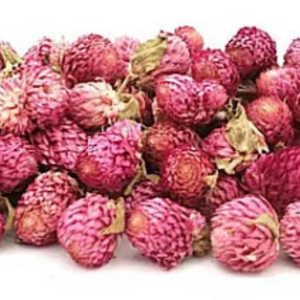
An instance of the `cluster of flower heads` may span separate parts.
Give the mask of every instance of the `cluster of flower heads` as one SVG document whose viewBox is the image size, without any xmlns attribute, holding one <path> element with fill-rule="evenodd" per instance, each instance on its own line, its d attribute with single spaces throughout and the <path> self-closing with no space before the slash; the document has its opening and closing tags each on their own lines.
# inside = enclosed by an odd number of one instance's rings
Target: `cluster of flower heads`
<svg viewBox="0 0 300 300">
<path fill-rule="evenodd" d="M 13 227 L 16 238 L 21 243 L 33 246 L 43 246 L 58 242 L 79 265 L 91 268 L 100 267 L 113 259 L 119 238 L 125 235 L 140 254 L 167 269 L 173 268 L 190 256 L 203 256 L 211 250 L 215 259 L 231 269 L 244 272 L 259 272 L 270 266 L 278 257 L 280 245 L 300 267 L 300 131 L 300 39 L 293 40 L 285 54 L 283 67 L 278 65 L 275 42 L 268 33 L 255 27 L 244 27 L 237 32 L 223 49 L 213 49 L 206 47 L 202 36 L 194 27 L 182 26 L 171 32 L 160 31 L 159 36 L 144 42 L 124 35 L 113 42 L 97 34 L 84 35 L 71 43 L 44 38 L 20 57 L 8 42 L 0 44 L 0 236 Z"/>
</svg>

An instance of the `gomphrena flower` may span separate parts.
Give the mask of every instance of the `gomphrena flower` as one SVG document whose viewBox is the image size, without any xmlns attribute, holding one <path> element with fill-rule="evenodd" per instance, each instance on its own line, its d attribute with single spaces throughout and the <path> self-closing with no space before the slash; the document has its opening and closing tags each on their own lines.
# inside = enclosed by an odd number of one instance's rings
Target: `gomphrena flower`
<svg viewBox="0 0 300 300">
<path fill-rule="evenodd" d="M 36 153 L 39 163 L 51 169 L 62 169 L 70 171 L 74 171 L 78 156 L 82 152 L 86 149 L 88 140 L 87 134 L 83 130 L 70 120 L 65 119 L 62 123 L 57 126 L 49 128 L 45 130 L 37 130 L 30 135 L 30 139 L 35 148 Z"/>
<path fill-rule="evenodd" d="M 228 43 L 226 46 L 226 52 L 230 55 L 237 66 L 239 70 L 241 77 L 251 77 L 255 76 L 260 72 L 277 64 L 276 44 L 269 34 L 262 30 L 255 27 L 244 27 L 240 29 Z"/>
<path fill-rule="evenodd" d="M 113 123 L 118 119 L 119 101 L 117 96 L 111 85 L 104 82 L 90 82 L 88 83 L 81 83 L 76 85 L 70 90 L 69 105 L 69 112 L 70 116 L 77 124 L 86 129 L 94 129 L 103 127 Z"/>
<path fill-rule="evenodd" d="M 37 128 L 42 129 L 48 128 L 50 126 L 56 126 L 63 120 L 67 113 L 68 92 L 60 75 L 56 73 L 46 66 L 42 67 L 37 66 L 37 67 L 32 66 L 25 71 L 23 75 L 25 83 L 24 90 L 26 98 L 26 104 L 25 108 L 31 121 Z"/>
<path fill-rule="evenodd" d="M 118 38 L 114 41 L 114 46 L 121 60 L 120 64 L 120 68 L 118 76 L 120 79 L 124 79 L 129 75 L 130 71 L 130 63 L 135 51 L 140 44 L 139 40 L 136 39 L 128 36 L 122 36 Z"/>
<path fill-rule="evenodd" d="M 27 68 L 33 66 L 50 66 L 54 71 L 59 72 L 61 71 L 61 67 L 62 59 L 64 53 L 68 46 L 67 40 L 62 39 L 58 41 L 55 41 L 47 37 L 42 38 L 37 44 L 30 48 L 26 53 L 23 58 L 24 62 L 22 63 L 24 64 L 23 68 Z"/>
<path fill-rule="evenodd" d="M 132 121 L 125 120 L 116 123 L 105 131 L 97 133 L 89 138 L 87 149 L 79 155 L 76 167 L 76 172 L 82 182 L 89 187 L 97 190 L 102 193 L 108 193 L 113 195 L 122 193 L 135 177 L 138 173 L 140 167 L 141 161 L 142 142 L 143 138 L 141 129 L 141 125 Z"/>
<path fill-rule="evenodd" d="M 279 98 L 283 101 L 296 98 L 298 96 L 300 84 L 300 80 L 298 70 L 292 67 L 283 66 L 285 67 L 274 67 L 261 73 L 256 81 L 257 88 L 260 95 L 265 96 L 274 96 Z"/>
<path fill-rule="evenodd" d="M 215 169 L 213 164 L 205 153 L 199 148 L 187 145 L 188 146 L 183 146 L 172 149 L 164 158 L 161 171 L 161 178 L 160 183 L 164 190 L 164 192 L 170 195 L 171 199 L 187 207 L 194 208 L 198 207 L 214 178 Z"/>
<path fill-rule="evenodd" d="M 299 98 L 300 86 L 300 81 L 299 72 L 295 67 L 283 66 L 285 67 L 273 68 L 262 73 L 260 75 L 256 82 L 258 91 L 260 95 L 265 96 L 273 96 L 277 97 L 288 104 L 293 114 L 295 121 L 300 122 L 300 102 Z"/>
<path fill-rule="evenodd" d="M 246 105 L 248 106 L 246 108 L 247 116 L 251 122 L 252 121 L 255 126 L 264 136 L 269 146 L 273 147 L 281 145 L 287 145 L 292 141 L 294 132 L 293 125 L 293 118 L 292 113 L 289 108 L 287 104 L 279 99 L 273 96 L 263 96 Z"/>
<path fill-rule="evenodd" d="M 133 209 L 137 204 L 142 202 L 146 200 L 158 197 L 162 195 L 162 189 L 160 185 L 159 184 L 159 176 L 155 175 L 149 175 L 144 179 L 134 185 L 130 194 L 124 198 L 126 210 L 127 219 Z"/>
<path fill-rule="evenodd" d="M 117 244 L 118 237 L 124 230 L 125 222 L 124 218 L 125 212 L 124 207 L 124 203 L 122 199 L 112 200 L 97 194 L 87 194 L 86 198 L 82 198 L 70 205 L 63 214 L 58 224 L 57 231 L 58 238 L 60 243 L 69 254 L 75 262 L 85 267 L 92 268 L 100 267 L 110 261 L 113 257 Z"/>
<path fill-rule="evenodd" d="M 145 138 L 145 145 L 144 156 L 147 162 L 150 163 L 152 168 L 159 170 L 161 166 L 164 157 L 167 152 L 182 145 L 189 145 L 197 147 L 200 143 L 200 139 L 194 131 L 186 127 L 179 125 L 168 119 L 165 120 L 157 121 L 153 126 L 149 128 Z"/>
<path fill-rule="evenodd" d="M 68 85 L 69 86 L 79 83 L 93 81 L 98 79 L 102 79 L 108 82 L 114 82 L 117 78 L 117 71 L 119 70 L 120 58 L 113 44 L 108 39 L 96 34 L 89 34 L 80 37 L 66 49 L 62 61 L 62 71 Z"/>
<path fill-rule="evenodd" d="M 143 84 L 148 84 L 152 85 L 156 78 L 157 78 L 161 75 L 170 74 L 187 74 L 190 68 L 191 60 L 189 50 L 187 44 L 178 36 L 169 34 L 161 33 L 157 38 L 141 44 L 137 47 L 131 60 L 131 77 L 139 79 Z"/>
<path fill-rule="evenodd" d="M 0 135 L 0 188 L 1 192 L 9 193 L 23 188 L 26 183 L 38 173 L 38 165 L 37 160 L 35 154 L 34 147 L 28 143 L 25 139 L 11 135 L 10 133 L 6 135 Z"/>
<path fill-rule="evenodd" d="M 180 262 L 194 253 L 199 256 L 203 255 L 209 249 L 208 234 L 205 219 L 199 212 L 182 207 L 166 198 L 157 198 L 152 199 L 150 198 L 135 206 L 129 218 L 126 230 L 127 236 L 134 247 L 144 256 L 150 259 L 167 269 L 177 266 Z"/>
<path fill-rule="evenodd" d="M 290 257 L 296 262 L 299 267 L 300 265 L 300 245 L 299 241 L 300 233 L 300 202 L 296 202 L 288 205 L 285 212 L 284 216 L 281 221 L 280 226 L 280 232 L 281 230 L 280 238 L 281 244 L 286 254 Z"/>
<path fill-rule="evenodd" d="M 264 270 L 272 264 L 278 256 L 279 252 L 279 224 L 277 216 L 270 204 L 263 198 L 252 195 L 248 195 L 241 198 L 238 198 L 224 204 L 217 209 L 212 220 L 212 229 L 211 238 L 214 256 L 219 261 L 232 270 L 243 272 L 258 272 Z"/>
<path fill-rule="evenodd" d="M 187 126 L 204 125 L 210 123 L 213 119 L 215 115 L 225 104 L 228 100 L 228 96 L 224 88 L 220 85 L 213 81 L 206 80 L 200 83 L 187 76 L 174 74 L 172 75 L 162 76 L 157 80 L 155 88 L 157 104 L 164 114 L 170 118 L 176 123 Z"/>
<path fill-rule="evenodd" d="M 18 204 L 15 216 L 15 232 L 17 237 L 22 243 L 38 246 L 50 244 L 56 241 L 56 230 L 58 221 L 66 207 L 80 197 L 80 190 L 76 181 L 71 177 L 64 173 L 52 171 L 39 175 L 32 184 L 29 185 Z"/>
<path fill-rule="evenodd" d="M 119 95 L 120 104 L 119 102 L 119 117 L 118 115 L 119 120 L 129 119 L 134 120 L 147 126 L 153 125 L 154 121 L 154 116 L 152 107 L 153 103 L 151 95 L 142 89 L 131 86 L 125 91 Z"/>
<path fill-rule="evenodd" d="M 288 66 L 296 67 L 298 70 L 300 66 L 300 38 L 295 38 L 297 39 L 294 39 L 288 47 L 288 48 L 284 56 L 284 64 Z"/>
<path fill-rule="evenodd" d="M 235 176 L 231 176 L 226 174 L 220 173 L 217 178 L 216 182 L 208 191 L 205 196 L 203 201 L 201 201 L 198 208 L 203 215 L 207 217 L 208 220 L 210 220 L 217 208 L 221 206 L 221 205 L 230 201 L 233 199 L 241 197 L 245 194 L 239 183 L 237 178 Z"/>
<path fill-rule="evenodd" d="M 187 44 L 190 54 L 192 58 L 195 57 L 202 52 L 204 44 L 204 41 L 202 36 L 194 27 L 190 26 L 180 26 L 175 29 L 174 34 L 179 37 Z"/>
<path fill-rule="evenodd" d="M 259 194 L 268 199 L 279 215 L 282 216 L 287 205 L 298 200 L 300 197 L 300 188 L 298 183 L 300 179 L 300 172 L 298 167 L 300 160 L 300 148 L 296 147 L 290 147 L 261 157 L 249 167 L 244 175 L 242 180 L 245 188 L 252 193 Z"/>
<path fill-rule="evenodd" d="M 192 64 L 192 75 L 195 80 L 200 82 L 206 79 L 213 80 L 224 86 L 229 96 L 233 96 L 236 94 L 237 88 L 240 82 L 240 78 L 238 70 L 236 66 L 232 60 L 229 54 L 218 49 L 206 49 L 199 54 L 193 59 Z"/>
<path fill-rule="evenodd" d="M 30 120 L 28 112 L 26 108 L 27 100 L 26 96 L 24 92 L 24 84 L 22 80 L 16 77 L 11 78 L 7 78 L 0 82 L 0 126 L 1 132 L 6 133 L 11 133 L 15 135 L 24 135 L 32 131 L 35 127 L 31 120 Z"/>
<path fill-rule="evenodd" d="M 264 137 L 247 117 L 244 109 L 242 106 L 238 105 L 230 118 L 229 122 L 221 128 L 216 128 L 202 141 L 201 146 L 204 151 L 213 159 L 219 169 L 224 171 L 228 174 L 232 174 L 243 170 L 257 158 L 259 153 L 267 152 L 268 148 Z"/>
</svg>

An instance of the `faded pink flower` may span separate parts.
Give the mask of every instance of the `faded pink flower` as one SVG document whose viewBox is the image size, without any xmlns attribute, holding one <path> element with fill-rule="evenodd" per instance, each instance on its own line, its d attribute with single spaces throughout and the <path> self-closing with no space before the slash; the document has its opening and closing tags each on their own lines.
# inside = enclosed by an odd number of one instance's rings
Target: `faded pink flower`
<svg viewBox="0 0 300 300">
<path fill-rule="evenodd" d="M 89 137 L 87 149 L 79 155 L 76 166 L 76 172 L 80 180 L 89 187 L 97 190 L 102 193 L 108 193 L 113 195 L 122 193 L 136 176 L 141 162 L 142 140 L 142 136 L 141 125 L 132 121 L 125 120 L 116 123 L 105 131 L 97 133 L 93 136 Z"/>
<path fill-rule="evenodd" d="M 202 200 L 198 208 L 203 215 L 207 217 L 208 220 L 210 220 L 217 208 L 221 206 L 221 205 L 230 201 L 233 199 L 241 197 L 245 194 L 241 187 L 236 177 L 220 173 L 218 177 L 215 185 L 211 187 L 205 196 L 203 202 Z"/>
<path fill-rule="evenodd" d="M 182 207 L 166 198 L 150 198 L 135 206 L 130 216 L 126 230 L 129 240 L 136 249 L 144 256 L 150 259 L 167 269 L 175 267 L 183 260 L 193 254 L 201 256 L 209 249 L 209 245 L 207 233 L 207 229 L 205 219 L 199 212 Z"/>
<path fill-rule="evenodd" d="M 167 152 L 182 145 L 191 145 L 197 147 L 200 143 L 200 139 L 194 131 L 190 129 L 180 125 L 178 125 L 172 121 L 167 119 L 167 120 L 158 121 L 151 127 L 149 129 L 146 135 L 145 141 L 145 145 L 144 156 L 147 162 L 150 163 L 152 168 L 159 170 L 161 166 L 164 157 Z"/>
<path fill-rule="evenodd" d="M 80 37 L 66 49 L 62 61 L 62 71 L 68 85 L 69 86 L 73 86 L 78 83 L 94 81 L 100 78 L 108 82 L 114 82 L 117 78 L 119 67 L 121 60 L 113 44 L 108 39 L 96 34 L 89 34 Z"/>
<path fill-rule="evenodd" d="M 259 194 L 268 199 L 279 215 L 282 216 L 287 205 L 300 199 L 300 187 L 298 183 L 300 180 L 300 172 L 298 166 L 300 162 L 300 148 L 296 147 L 291 147 L 261 157 L 248 168 L 242 179 L 244 186 L 249 192 Z"/>
<path fill-rule="evenodd" d="M 30 139 L 32 143 L 35 147 L 36 153 L 39 163 L 48 167 L 51 169 L 61 168 L 65 170 L 74 171 L 78 156 L 82 152 L 86 149 L 88 137 L 84 131 L 74 123 L 68 120 L 64 120 L 60 125 L 43 130 L 38 130 L 31 134 Z"/>
<path fill-rule="evenodd" d="M 97 194 L 89 194 L 84 198 L 80 199 L 69 206 L 65 211 L 58 224 L 57 233 L 59 241 L 63 247 L 69 254 L 75 262 L 84 267 L 91 268 L 101 267 L 112 259 L 117 245 L 117 241 L 119 234 L 123 232 L 125 223 L 124 218 L 124 204 L 122 200 L 114 201 Z"/>
<path fill-rule="evenodd" d="M 77 182 L 71 177 L 64 173 L 56 172 L 47 172 L 37 177 L 33 183 L 29 186 L 19 202 L 16 210 L 15 221 L 15 231 L 17 238 L 23 243 L 38 246 L 50 244 L 56 241 L 56 230 L 58 221 L 60 217 L 69 204 L 73 203 L 80 195 L 80 191 Z"/>
<path fill-rule="evenodd" d="M 38 165 L 33 146 L 28 143 L 25 139 L 10 134 L 0 136 L 0 188 L 1 192 L 9 193 L 23 188 L 27 181 L 37 175 L 38 171 Z"/>
<path fill-rule="evenodd" d="M 293 118 L 292 113 L 286 103 L 275 97 L 269 96 L 271 97 L 262 96 L 247 105 L 246 109 L 247 115 L 249 119 L 264 136 L 266 138 L 266 142 L 272 147 L 280 145 L 285 145 L 290 144 L 293 138 L 294 133 L 293 124 Z"/>
<path fill-rule="evenodd" d="M 118 38 L 117 38 L 114 43 L 115 48 L 118 54 L 121 59 L 120 68 L 119 72 L 118 77 L 122 79 L 126 78 L 126 76 L 128 76 L 130 72 L 130 62 L 133 56 L 135 51 L 140 44 L 140 43 L 137 39 L 127 36 L 122 36 Z"/>
<path fill-rule="evenodd" d="M 299 267 L 300 265 L 300 242 L 299 244 L 300 238 L 300 202 L 296 202 L 288 205 L 285 212 L 284 216 L 281 221 L 280 226 L 281 231 L 280 240 L 282 246 L 286 254 L 290 257 L 296 262 Z"/>
<path fill-rule="evenodd" d="M 200 204 L 209 188 L 209 177 L 214 174 L 215 170 L 213 163 L 210 161 L 208 156 L 200 149 L 192 146 L 187 145 L 172 149 L 164 158 L 160 175 L 161 175 L 160 185 L 164 188 L 164 192 L 170 195 L 171 199 L 189 208 L 197 208 Z"/>
<path fill-rule="evenodd" d="M 16 77 L 5 79 L 0 82 L 0 126 L 1 132 L 6 133 L 11 133 L 15 135 L 24 135 L 32 131 L 35 126 L 29 118 L 28 112 L 26 108 L 27 100 L 26 96 L 24 92 L 24 83 Z"/>
<path fill-rule="evenodd" d="M 213 119 L 215 115 L 225 104 L 229 98 L 224 88 L 215 82 L 206 80 L 200 83 L 198 83 L 188 76 L 180 75 L 173 75 L 163 76 L 158 79 L 155 87 L 157 104 L 164 113 L 175 122 L 186 126 L 203 125 L 210 123 Z"/>
<path fill-rule="evenodd" d="M 257 272 L 262 271 L 269 267 L 277 259 L 279 252 L 279 224 L 277 216 L 270 204 L 263 198 L 251 195 L 248 195 L 241 198 L 238 198 L 224 204 L 218 208 L 212 220 L 212 229 L 211 238 L 214 257 L 227 267 L 233 270 L 243 272 Z"/>
<path fill-rule="evenodd" d="M 204 43 L 203 37 L 201 35 L 194 27 L 188 26 L 180 26 L 175 29 L 175 35 L 180 37 L 187 45 L 189 49 L 191 57 L 194 57 L 201 53 L 203 49 Z"/>
<path fill-rule="evenodd" d="M 201 52 L 198 56 L 193 58 L 192 65 L 192 73 L 195 80 L 200 82 L 207 79 L 210 80 L 214 80 L 223 86 L 227 90 L 228 95 L 233 96 L 236 94 L 238 86 L 240 82 L 240 78 L 238 70 L 236 66 L 232 60 L 229 54 L 218 49 L 208 49 Z"/>
</svg>

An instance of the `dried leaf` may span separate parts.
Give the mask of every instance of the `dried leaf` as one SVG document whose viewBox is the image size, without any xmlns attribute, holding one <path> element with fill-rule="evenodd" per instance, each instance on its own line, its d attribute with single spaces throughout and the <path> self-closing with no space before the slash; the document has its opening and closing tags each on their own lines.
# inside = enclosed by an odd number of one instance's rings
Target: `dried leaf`
<svg viewBox="0 0 300 300">
<path fill-rule="evenodd" d="M 136 49 L 131 62 L 131 71 L 135 76 L 143 77 L 147 75 L 158 67 L 167 50 L 168 45 L 168 41 L 166 37 L 159 37 L 148 41 L 142 44 Z"/>
<path fill-rule="evenodd" d="M 118 234 L 124 232 L 125 226 L 125 204 L 123 198 L 119 198 L 116 200 L 112 200 L 108 203 L 111 208 L 115 208 L 116 212 L 116 216 L 115 219 L 110 226 L 109 226 L 100 232 L 101 235 L 114 234 Z"/>
<path fill-rule="evenodd" d="M 260 153 L 264 152 L 268 152 L 268 147 L 265 141 L 264 137 L 254 125 L 254 124 L 247 119 L 246 113 L 243 107 L 239 103 L 237 107 L 235 113 L 231 119 L 228 123 L 226 129 L 227 138 L 232 147 L 239 152 L 247 154 L 257 151 Z"/>
<path fill-rule="evenodd" d="M 267 213 L 264 213 L 254 220 L 249 220 L 248 223 L 249 225 L 258 224 L 263 225 L 269 229 L 272 233 L 274 237 L 274 238 L 278 238 L 279 234 L 279 226 L 278 224 L 271 215 Z"/>
<path fill-rule="evenodd" d="M 141 120 L 140 107 L 138 100 L 132 95 L 130 94 L 124 94 L 120 96 L 119 111 L 119 120 L 123 120 L 127 119 L 139 121 Z"/>
</svg>

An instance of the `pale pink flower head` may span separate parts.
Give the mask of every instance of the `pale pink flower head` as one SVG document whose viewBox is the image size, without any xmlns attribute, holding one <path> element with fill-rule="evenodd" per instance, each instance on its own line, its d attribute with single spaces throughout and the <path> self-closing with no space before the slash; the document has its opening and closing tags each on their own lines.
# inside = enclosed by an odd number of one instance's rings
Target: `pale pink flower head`
<svg viewBox="0 0 300 300">
<path fill-rule="evenodd" d="M 12 78 L 7 78 L 0 82 L 0 126 L 1 132 L 6 133 L 11 133 L 15 135 L 24 135 L 31 132 L 35 127 L 31 120 L 30 120 L 28 112 L 26 108 L 27 100 L 24 90 L 24 84 L 20 78 L 14 77 Z"/>
<path fill-rule="evenodd" d="M 264 136 L 269 146 L 273 147 L 281 145 L 286 145 L 290 144 L 293 138 L 294 133 L 293 124 L 293 118 L 292 113 L 289 108 L 287 104 L 276 97 L 272 96 L 262 96 L 247 105 L 246 109 L 247 115 L 249 119 Z"/>
<path fill-rule="evenodd" d="M 195 57 L 196 56 L 203 51 L 204 41 L 202 36 L 194 27 L 190 26 L 180 26 L 175 29 L 175 35 L 180 37 L 187 45 L 189 49 L 191 57 Z"/>
<path fill-rule="evenodd" d="M 117 96 L 111 85 L 104 82 L 90 82 L 88 83 L 83 83 L 75 85 L 69 92 L 69 112 L 70 116 L 77 124 L 86 129 L 95 129 L 103 127 L 113 123 L 117 121 L 119 110 L 119 101 Z"/>
<path fill-rule="evenodd" d="M 214 257 L 227 267 L 235 271 L 244 272 L 257 272 L 262 271 L 272 265 L 277 258 L 279 253 L 279 222 L 276 213 L 266 199 L 252 195 L 247 195 L 241 198 L 237 198 L 220 206 L 216 211 L 212 219 L 212 229 L 211 238 Z"/>
<path fill-rule="evenodd" d="M 29 117 L 38 129 L 45 129 L 51 126 L 56 126 L 66 117 L 67 111 L 68 92 L 60 75 L 56 73 L 46 66 L 42 67 L 31 67 L 25 71 L 23 79 L 25 82 L 24 90 L 27 99 L 26 104 L 26 108 Z"/>
<path fill-rule="evenodd" d="M 281 232 L 280 237 L 280 241 L 283 248 L 286 254 L 290 257 L 296 262 L 299 267 L 300 265 L 300 242 L 299 244 L 300 238 L 300 202 L 296 202 L 288 205 L 285 212 L 284 216 L 281 221 L 280 226 L 280 230 Z"/>
<path fill-rule="evenodd" d="M 248 168 L 242 179 L 243 185 L 249 192 L 262 195 L 264 197 L 270 202 L 277 212 L 280 217 L 284 214 L 285 209 L 287 205 L 300 199 L 300 190 L 298 182 L 300 181 L 300 172 L 298 167 L 298 163 L 300 160 L 300 151 L 299 147 L 289 147 L 275 152 L 268 155 L 264 155 L 261 157 Z"/>
<path fill-rule="evenodd" d="M 185 208 L 177 204 L 166 198 L 150 198 L 136 205 L 132 211 L 129 218 L 126 230 L 127 236 L 132 244 L 143 256 L 147 257 L 161 266 L 167 269 L 171 269 L 193 254 L 200 256 L 206 253 L 209 248 L 208 235 L 205 218 L 197 211 Z"/>
<path fill-rule="evenodd" d="M 118 236 L 124 231 L 125 222 L 124 217 L 125 213 L 124 208 L 124 203 L 122 199 L 115 200 L 111 200 L 98 194 L 87 194 L 86 198 L 82 198 L 70 205 L 63 214 L 58 224 L 57 231 L 58 240 L 74 261 L 80 265 L 87 268 L 93 268 L 100 267 L 107 263 L 113 258 L 117 243 Z"/>
<path fill-rule="evenodd" d="M 80 37 L 66 49 L 62 61 L 62 72 L 66 80 L 68 86 L 74 86 L 74 84 L 92 81 L 94 81 L 100 78 L 108 82 L 114 82 L 117 78 L 119 67 L 121 60 L 114 46 L 111 41 L 97 34 L 89 34 Z"/>
<path fill-rule="evenodd" d="M 127 36 L 122 36 L 118 38 L 117 38 L 114 43 L 115 48 L 122 62 L 120 64 L 119 78 L 123 79 L 130 74 L 130 63 L 135 51 L 140 44 L 140 43 L 137 39 Z"/>
<path fill-rule="evenodd" d="M 80 180 L 89 187 L 105 194 L 118 195 L 123 192 L 132 181 L 138 173 L 139 167 L 141 163 L 141 157 L 143 136 L 142 134 L 141 125 L 132 121 L 126 120 L 116 123 L 104 132 L 99 132 L 94 135 L 89 137 L 87 149 L 79 155 L 76 166 L 76 172 Z"/>
<path fill-rule="evenodd" d="M 37 130 L 31 134 L 30 139 L 35 148 L 36 153 L 39 163 L 51 169 L 61 169 L 70 171 L 74 171 L 79 154 L 85 150 L 87 146 L 87 142 L 88 138 L 86 133 L 83 130 L 70 120 L 64 120 L 62 123 L 55 127 L 51 127 L 45 130 Z"/>
<path fill-rule="evenodd" d="M 20 137 L 13 136 L 12 134 L 9 134 L 0 136 L 0 188 L 1 192 L 9 193 L 20 190 L 25 186 L 28 181 L 38 174 L 38 165 L 34 149 L 35 148 L 31 145 L 24 139 Z"/>
<path fill-rule="evenodd" d="M 300 66 L 300 38 L 295 38 L 297 39 L 294 39 L 288 47 L 288 48 L 284 56 L 284 64 L 288 66 L 296 67 L 298 70 Z"/>
<path fill-rule="evenodd" d="M 56 242 L 56 230 L 58 221 L 65 209 L 79 197 L 81 192 L 77 183 L 73 178 L 64 173 L 58 172 L 47 172 L 38 176 L 32 184 L 30 184 L 25 192 L 22 196 L 17 206 L 14 224 L 17 238 L 23 243 L 38 246 L 43 246 Z"/>
</svg>

